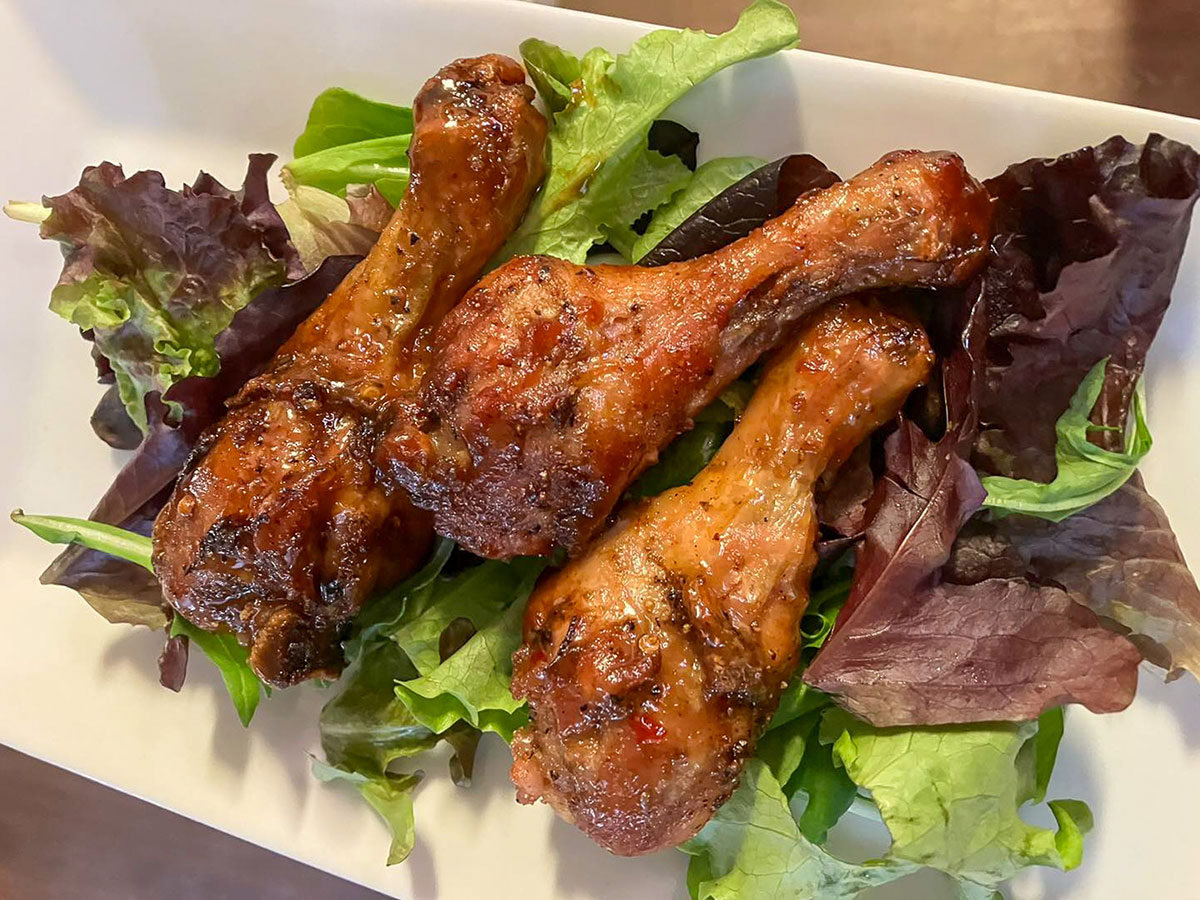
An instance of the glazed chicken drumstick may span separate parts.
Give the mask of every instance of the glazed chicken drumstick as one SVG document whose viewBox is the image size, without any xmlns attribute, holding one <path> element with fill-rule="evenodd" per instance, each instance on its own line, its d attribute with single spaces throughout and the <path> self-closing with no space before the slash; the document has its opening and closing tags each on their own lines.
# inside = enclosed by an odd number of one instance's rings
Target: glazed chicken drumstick
<svg viewBox="0 0 1200 900">
<path fill-rule="evenodd" d="M 408 414 L 406 404 L 427 365 L 431 330 L 473 282 L 519 220 L 542 177 L 546 122 L 532 105 L 533 96 L 520 65 L 501 55 L 452 62 L 426 83 L 414 102 L 415 127 L 411 147 L 411 182 L 396 212 L 371 252 L 282 348 L 264 374 L 249 382 L 231 404 L 227 417 L 204 437 L 154 526 L 154 564 L 168 603 L 202 629 L 230 629 L 250 644 L 250 664 L 267 683 L 284 686 L 315 675 L 335 675 L 343 665 L 340 643 L 346 625 L 375 585 L 401 576 L 419 564 L 432 539 L 429 514 L 414 510 L 403 495 L 377 485 L 372 460 L 378 439 L 395 417 Z"/>
<path fill-rule="evenodd" d="M 379 468 L 410 492 L 417 505 L 434 510 L 437 530 L 484 557 L 544 554 L 561 545 L 575 554 L 602 524 L 624 490 L 670 440 L 690 426 L 691 418 L 807 312 L 833 297 L 888 285 L 948 286 L 964 282 L 983 261 L 989 236 L 990 200 L 955 154 L 897 151 L 849 181 L 804 195 L 786 212 L 746 237 L 710 255 L 661 267 L 585 266 L 546 257 L 517 257 L 482 280 L 439 327 L 433 361 L 421 391 L 421 428 L 404 419 L 380 447 Z"/>
<path fill-rule="evenodd" d="M 636 505 L 592 544 L 585 555 L 546 579 L 531 596 L 525 614 L 523 645 L 514 657 L 513 694 L 528 699 L 531 721 L 514 739 L 512 777 L 522 803 L 543 799 L 599 843 L 619 855 L 641 854 L 676 845 L 694 835 L 733 790 L 797 660 L 800 624 L 815 556 L 814 482 L 829 468 L 835 467 L 878 426 L 894 415 L 932 366 L 932 351 L 920 326 L 874 301 L 850 298 L 807 318 L 793 346 L 770 364 L 741 420 L 715 457 L 693 482 Z"/>
</svg>

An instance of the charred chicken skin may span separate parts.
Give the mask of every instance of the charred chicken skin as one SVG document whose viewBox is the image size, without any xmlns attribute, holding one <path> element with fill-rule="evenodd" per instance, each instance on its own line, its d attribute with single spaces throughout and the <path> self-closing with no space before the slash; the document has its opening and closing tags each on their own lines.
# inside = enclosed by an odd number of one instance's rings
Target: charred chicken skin
<svg viewBox="0 0 1200 900">
<path fill-rule="evenodd" d="M 888 285 L 947 286 L 963 283 L 984 261 L 990 226 L 989 197 L 953 153 L 893 152 L 852 180 L 804 195 L 786 213 L 720 251 L 693 260 L 659 267 L 585 266 L 540 256 L 515 258 L 483 279 L 439 327 L 432 365 L 422 387 L 420 428 L 403 418 L 381 446 L 379 468 L 410 493 L 417 505 L 434 511 L 437 530 L 484 557 L 544 554 L 561 545 L 576 555 L 602 524 L 627 486 L 673 438 L 691 426 L 691 418 L 808 312 L 833 297 Z"/>
<path fill-rule="evenodd" d="M 187 619 L 205 629 L 229 629 L 249 643 L 251 665 L 267 683 L 283 686 L 317 675 L 335 675 L 343 666 L 340 644 L 346 625 L 375 586 L 404 575 L 421 561 L 432 539 L 430 516 L 413 508 L 404 495 L 380 486 L 373 465 L 376 444 L 396 417 L 410 414 L 409 399 L 427 366 L 433 329 L 473 282 L 519 220 L 542 177 L 546 122 L 532 105 L 533 94 L 518 63 L 501 55 L 452 62 L 426 83 L 415 100 L 410 183 L 403 199 L 373 250 L 287 342 L 264 373 L 248 383 L 231 404 L 227 416 L 203 438 L 154 527 L 154 564 L 168 602 Z"/>
<path fill-rule="evenodd" d="M 523 645 L 514 657 L 513 694 L 528 699 L 531 720 L 514 740 L 512 777 L 522 803 L 543 799 L 600 844 L 621 855 L 643 854 L 675 845 L 693 836 L 730 794 L 798 659 L 799 623 L 807 601 L 808 578 L 816 561 L 813 485 L 826 470 L 835 467 L 879 425 L 896 414 L 910 391 L 928 375 L 933 359 L 927 337 L 915 322 L 873 301 L 854 298 L 827 307 L 806 320 L 794 344 L 768 367 L 742 419 L 710 464 L 691 483 L 634 506 L 592 544 L 585 555 L 549 577 L 534 591 L 525 613 Z"/>
</svg>

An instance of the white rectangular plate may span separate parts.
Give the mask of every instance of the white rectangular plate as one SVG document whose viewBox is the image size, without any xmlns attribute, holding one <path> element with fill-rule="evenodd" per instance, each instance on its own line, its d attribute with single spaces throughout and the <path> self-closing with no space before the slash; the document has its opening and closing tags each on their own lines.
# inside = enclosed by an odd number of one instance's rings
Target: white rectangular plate
<svg viewBox="0 0 1200 900">
<path fill-rule="evenodd" d="M 507 749 L 493 737 L 484 742 L 475 787 L 457 790 L 435 760 L 417 797 L 418 845 L 407 865 L 385 868 L 385 830 L 353 792 L 312 780 L 307 753 L 318 752 L 317 715 L 325 694 L 313 685 L 278 693 L 262 706 L 250 731 L 241 729 L 212 669 L 198 658 L 180 696 L 155 683 L 159 635 L 106 624 L 67 590 L 38 587 L 37 576 L 55 551 L 7 524 L 0 528 L 0 741 L 253 842 L 402 898 L 682 898 L 685 858 L 674 851 L 636 860 L 613 859 L 543 807 L 518 807 L 507 780 Z M 240 181 L 248 151 L 274 150 L 286 159 L 314 94 L 334 84 L 406 104 L 424 79 L 451 58 L 491 51 L 515 54 L 520 40 L 536 35 L 580 52 L 596 44 L 620 52 L 649 26 L 499 0 L 396 0 L 164 3 L 159 0 L 0 0 L 0 114 L 0 194 L 30 200 L 72 188 L 82 167 L 109 158 L 132 170 L 156 167 L 175 185 L 203 167 L 231 186 Z M 845 175 L 898 147 L 957 150 L 980 178 L 1030 156 L 1052 156 L 1121 132 L 1138 142 L 1153 130 L 1200 146 L 1200 121 L 795 51 L 728 71 L 695 91 L 671 115 L 702 132 L 701 155 L 814 153 Z M 1016 898 L 1194 897 L 1195 813 L 1200 803 L 1200 689 L 1191 677 L 1166 688 L 1149 670 L 1131 710 L 1108 718 L 1073 712 L 1051 794 L 1090 801 L 1098 819 L 1082 869 L 1067 876 L 1041 871 L 1020 878 Z M 26 226 L 0 221 L 0 272 L 5 318 L 0 338 L 4 439 L 0 449 L 0 508 L 84 515 L 105 487 L 121 460 L 92 436 L 87 419 L 97 396 L 89 354 L 73 329 L 44 310 L 60 266 L 59 253 Z M 1157 444 L 1145 468 L 1150 487 L 1167 508 L 1189 558 L 1200 564 L 1200 499 L 1194 449 L 1200 406 L 1200 236 L 1196 236 L 1180 274 L 1173 305 L 1149 361 L 1150 416 Z M 877 894 L 932 899 L 944 888 L 928 879 Z"/>
</svg>

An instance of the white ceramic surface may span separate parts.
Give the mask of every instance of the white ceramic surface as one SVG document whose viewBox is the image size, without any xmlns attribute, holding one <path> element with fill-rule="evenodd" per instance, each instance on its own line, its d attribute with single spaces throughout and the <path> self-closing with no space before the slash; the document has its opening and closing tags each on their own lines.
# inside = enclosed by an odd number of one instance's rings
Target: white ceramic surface
<svg viewBox="0 0 1200 900">
<path fill-rule="evenodd" d="M 157 634 L 107 625 L 68 590 L 38 587 L 37 575 L 55 551 L 14 527 L 0 523 L 0 741 L 233 834 L 406 899 L 683 897 L 684 858 L 675 851 L 637 860 L 613 859 L 542 808 L 517 807 L 506 778 L 508 753 L 499 740 L 485 740 L 475 787 L 456 790 L 435 763 L 417 798 L 419 843 L 406 866 L 384 868 L 385 830 L 352 792 L 311 779 L 306 754 L 317 749 L 316 717 L 324 695 L 315 686 L 289 690 L 264 703 L 250 731 L 240 728 L 212 670 L 198 658 L 180 696 L 156 685 Z M 0 0 L 0 198 L 32 198 L 70 188 L 83 165 L 110 158 L 130 170 L 158 167 L 175 184 L 204 167 L 230 185 L 240 180 L 247 151 L 272 150 L 285 156 L 315 93 L 332 84 L 406 103 L 423 79 L 452 57 L 491 51 L 515 53 L 519 40 L 535 34 L 580 52 L 595 44 L 622 51 L 647 26 L 499 0 L 330 0 L 163 2 L 156 0 Z M 727 72 L 692 93 L 671 115 L 702 131 L 701 155 L 812 152 L 847 174 L 898 146 L 957 149 L 981 178 L 1029 156 L 1054 155 L 1121 132 L 1138 141 L 1153 129 L 1200 146 L 1200 121 L 796 51 Z M 1090 801 L 1098 821 L 1082 868 L 1067 876 L 1039 871 L 1017 880 L 1013 897 L 1095 899 L 1197 897 L 1195 810 L 1200 809 L 1200 687 L 1190 677 L 1167 687 L 1145 670 L 1140 695 L 1129 712 L 1108 718 L 1073 713 L 1051 794 Z M 0 508 L 83 515 L 120 463 L 89 431 L 88 415 L 98 395 L 88 354 L 74 330 L 44 309 L 59 268 L 58 250 L 21 225 L 0 220 L 0 386 L 5 433 L 0 446 Z M 1200 406 L 1200 236 L 1181 270 L 1172 307 L 1149 364 L 1150 418 L 1157 444 L 1144 470 L 1151 488 L 1167 508 L 1187 554 L 1200 564 L 1200 501 L 1193 449 Z M 935 878 L 878 893 L 878 897 L 942 897 Z"/>
</svg>

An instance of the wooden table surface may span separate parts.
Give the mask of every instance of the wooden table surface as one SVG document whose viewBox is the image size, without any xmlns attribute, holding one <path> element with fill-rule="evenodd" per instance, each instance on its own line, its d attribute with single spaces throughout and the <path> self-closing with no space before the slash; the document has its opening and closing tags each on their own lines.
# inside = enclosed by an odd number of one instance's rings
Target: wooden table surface
<svg viewBox="0 0 1200 900">
<path fill-rule="evenodd" d="M 796 0 L 804 46 L 812 50 L 1132 104 L 1200 117 L 1200 0 Z M 286 900 L 319 896 L 325 900 L 369 900 L 377 895 L 0 747 L 0 900 L 212 900 Z M 666 24 L 720 30 L 732 23 L 743 0 L 561 0 L 557 5 Z"/>
</svg>

